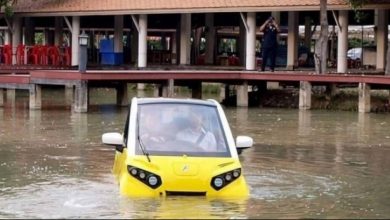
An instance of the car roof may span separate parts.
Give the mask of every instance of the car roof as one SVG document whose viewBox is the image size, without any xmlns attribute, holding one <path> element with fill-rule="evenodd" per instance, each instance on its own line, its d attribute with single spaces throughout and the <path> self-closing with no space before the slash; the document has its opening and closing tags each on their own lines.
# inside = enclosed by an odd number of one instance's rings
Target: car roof
<svg viewBox="0 0 390 220">
<path fill-rule="evenodd" d="M 210 99 L 206 100 L 195 99 L 187 98 L 169 98 L 159 97 L 157 98 L 137 98 L 138 105 L 139 104 L 148 104 L 167 103 L 188 104 L 208 105 L 212 106 L 216 106 L 216 105 L 213 100 Z"/>
</svg>

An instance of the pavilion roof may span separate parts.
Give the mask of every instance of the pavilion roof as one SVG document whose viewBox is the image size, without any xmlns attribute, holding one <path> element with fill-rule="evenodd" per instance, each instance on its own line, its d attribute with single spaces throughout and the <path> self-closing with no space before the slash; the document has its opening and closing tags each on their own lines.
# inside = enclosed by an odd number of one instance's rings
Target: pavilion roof
<svg viewBox="0 0 390 220">
<path fill-rule="evenodd" d="M 256 12 L 267 11 L 292 11 L 319 10 L 319 4 L 320 0 L 33 0 L 22 0 L 17 2 L 14 8 L 16 14 L 24 14 L 40 16 L 47 15 L 91 15 L 136 14 L 141 14 L 145 13 L 152 14 L 175 13 L 193 13 L 216 12 L 247 12 L 252 11 Z M 328 0 L 328 9 L 332 10 L 337 9 L 349 9 L 348 0 Z M 390 1 L 386 0 L 371 0 L 371 7 L 390 8 Z"/>
</svg>

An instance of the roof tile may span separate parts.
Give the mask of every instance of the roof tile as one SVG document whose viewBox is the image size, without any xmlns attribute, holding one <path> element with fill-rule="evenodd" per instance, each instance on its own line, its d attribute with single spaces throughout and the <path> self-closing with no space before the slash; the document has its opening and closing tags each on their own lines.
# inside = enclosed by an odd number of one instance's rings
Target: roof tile
<svg viewBox="0 0 390 220">
<path fill-rule="evenodd" d="M 135 12 L 139 11 L 148 13 L 148 12 L 181 11 L 208 10 L 218 11 L 222 9 L 226 11 L 236 11 L 238 8 L 243 9 L 252 8 L 258 11 L 266 11 L 272 8 L 279 7 L 285 10 L 294 8 L 298 10 L 303 7 L 319 8 L 319 0 L 37 0 L 33 1 L 29 0 L 25 0 L 21 1 L 17 1 L 15 8 L 15 13 L 54 13 L 65 12 L 69 13 L 76 12 L 103 13 L 112 11 Z M 348 0 L 328 0 L 328 6 L 348 6 Z M 384 3 L 390 5 L 390 1 L 380 0 L 372 0 L 378 3 Z"/>
</svg>

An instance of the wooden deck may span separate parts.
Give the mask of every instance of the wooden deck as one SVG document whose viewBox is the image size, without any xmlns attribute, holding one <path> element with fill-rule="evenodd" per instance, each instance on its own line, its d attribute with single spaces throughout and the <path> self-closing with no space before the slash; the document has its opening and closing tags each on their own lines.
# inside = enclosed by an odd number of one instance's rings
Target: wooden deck
<svg viewBox="0 0 390 220">
<path fill-rule="evenodd" d="M 27 84 L 31 83 L 36 84 L 48 84 L 62 82 L 65 84 L 75 81 L 99 81 L 103 82 L 116 81 L 120 81 L 132 83 L 149 83 L 162 82 L 171 79 L 183 82 L 188 81 L 215 82 L 235 84 L 241 84 L 244 80 L 250 84 L 255 84 L 259 81 L 290 82 L 295 82 L 306 81 L 312 83 L 334 83 L 338 84 L 363 83 L 367 83 L 373 85 L 390 86 L 390 76 L 384 75 L 374 75 L 369 73 L 349 74 L 316 74 L 311 71 L 285 71 L 265 72 L 238 70 L 92 70 L 82 73 L 72 70 L 31 70 L 26 74 L 4 73 L 0 75 L 0 84 Z"/>
<path fill-rule="evenodd" d="M 192 89 L 192 98 L 202 98 L 202 82 L 213 82 L 222 83 L 226 85 L 236 85 L 236 105 L 244 107 L 248 105 L 248 94 L 250 90 L 248 86 L 253 85 L 257 85 L 264 88 L 264 82 L 279 82 L 283 85 L 292 85 L 299 89 L 300 97 L 299 105 L 300 109 L 310 109 L 311 103 L 312 86 L 319 85 L 354 86 L 359 88 L 359 112 L 370 112 L 370 89 L 385 89 L 390 90 L 390 76 L 384 75 L 379 75 L 374 72 L 362 72 L 347 74 L 316 74 L 312 71 L 286 71 L 264 72 L 240 70 L 193 69 L 147 70 L 90 70 L 84 73 L 73 70 L 43 70 L 35 69 L 25 73 L 21 72 L 17 73 L 0 73 L 0 108 L 3 104 L 3 89 L 22 89 L 29 90 L 30 100 L 30 109 L 40 109 L 42 104 L 41 99 L 41 87 L 47 85 L 56 85 L 65 86 L 66 93 L 72 93 L 74 107 L 74 111 L 79 113 L 88 111 L 89 88 L 94 87 L 114 87 L 117 91 L 117 101 L 118 105 L 127 106 L 129 98 L 127 96 L 127 83 L 148 83 L 157 84 L 158 92 L 159 96 L 174 97 L 174 86 L 186 86 Z M 226 86 L 225 96 L 232 96 L 229 91 L 230 87 Z"/>
</svg>

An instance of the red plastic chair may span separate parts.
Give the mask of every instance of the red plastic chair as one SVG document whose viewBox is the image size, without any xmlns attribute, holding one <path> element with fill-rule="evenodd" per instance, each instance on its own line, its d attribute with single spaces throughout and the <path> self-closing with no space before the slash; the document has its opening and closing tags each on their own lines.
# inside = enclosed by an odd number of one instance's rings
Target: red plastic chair
<svg viewBox="0 0 390 220">
<path fill-rule="evenodd" d="M 71 66 L 71 48 L 69 47 L 65 47 L 64 49 L 64 53 L 61 55 L 62 65 L 69 66 Z"/>
<path fill-rule="evenodd" d="M 40 47 L 42 46 L 38 45 L 35 45 L 30 51 L 30 55 L 29 53 L 28 58 L 30 62 L 31 63 L 35 65 L 41 64 L 40 63 Z"/>
<path fill-rule="evenodd" d="M 55 65 L 59 65 L 60 63 L 60 61 L 59 50 L 57 46 L 50 46 L 48 49 L 48 64 Z"/>
<path fill-rule="evenodd" d="M 228 61 L 229 66 L 238 66 L 239 64 L 239 58 L 235 56 L 229 56 Z"/>
<path fill-rule="evenodd" d="M 4 61 L 4 64 L 9 65 L 13 64 L 12 63 L 12 47 L 9 45 L 4 45 L 3 50 L 2 56 Z"/>
<path fill-rule="evenodd" d="M 49 47 L 45 45 L 43 46 L 41 46 L 40 53 L 40 64 L 43 65 L 48 65 L 48 51 Z"/>
<path fill-rule="evenodd" d="M 25 64 L 24 60 L 25 56 L 25 45 L 20 44 L 20 45 L 17 46 L 16 55 L 16 60 L 17 64 Z"/>
<path fill-rule="evenodd" d="M 196 65 L 205 65 L 205 55 L 201 55 L 197 58 Z"/>
</svg>

